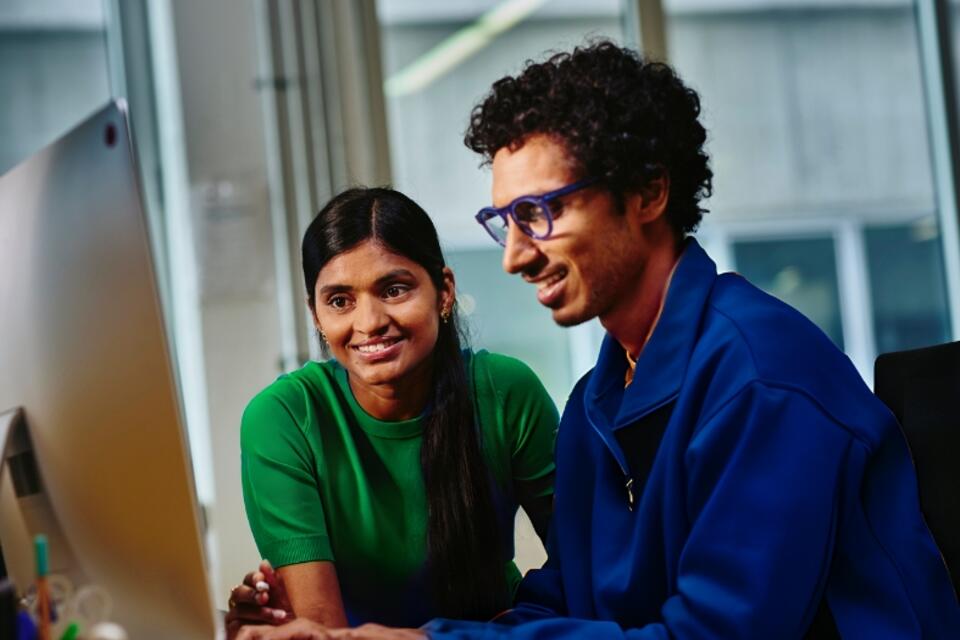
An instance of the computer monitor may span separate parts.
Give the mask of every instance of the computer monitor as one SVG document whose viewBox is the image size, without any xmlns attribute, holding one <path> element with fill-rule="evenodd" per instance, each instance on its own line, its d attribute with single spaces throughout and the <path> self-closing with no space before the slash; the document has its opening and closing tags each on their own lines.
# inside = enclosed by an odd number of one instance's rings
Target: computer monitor
<svg viewBox="0 0 960 640">
<path fill-rule="evenodd" d="M 0 178 L 0 433 L 0 448 L 9 445 L 0 463 L 0 542 L 7 569 L 21 590 L 34 580 L 32 536 L 46 532 L 50 541 L 50 572 L 67 574 L 78 586 L 87 582 L 105 588 L 113 600 L 111 619 L 124 627 L 131 639 L 213 638 L 218 625 L 206 575 L 201 523 L 170 345 L 163 320 L 146 220 L 139 193 L 125 104 L 121 100 L 108 105 L 55 142 Z"/>
</svg>

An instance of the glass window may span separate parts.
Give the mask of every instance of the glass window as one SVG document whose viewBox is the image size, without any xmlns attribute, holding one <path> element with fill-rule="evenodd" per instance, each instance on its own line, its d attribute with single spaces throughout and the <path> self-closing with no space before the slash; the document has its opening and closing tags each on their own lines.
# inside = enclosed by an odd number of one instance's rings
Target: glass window
<svg viewBox="0 0 960 640">
<path fill-rule="evenodd" d="M 596 321 L 569 331 L 555 326 L 549 312 L 537 303 L 533 289 L 516 276 L 505 275 L 500 265 L 502 252 L 474 220 L 474 213 L 490 201 L 490 172 L 479 168 L 479 158 L 462 144 L 471 109 L 486 93 L 496 78 L 519 71 L 527 59 L 541 59 L 546 51 L 568 49 L 596 35 L 624 42 L 624 12 L 620 0 L 513 2 L 493 2 L 489 0 L 379 0 L 377 4 L 380 23 L 391 158 L 395 186 L 418 201 L 435 221 L 448 258 L 456 274 L 460 300 L 474 348 L 483 348 L 520 358 L 533 368 L 561 409 L 576 379 L 593 364 L 602 333 Z M 545 555 L 529 524 L 521 514 L 516 539 L 517 561 L 522 571 L 542 564 Z"/>
<path fill-rule="evenodd" d="M 0 101 L 0 175 L 71 128 L 107 102 L 111 95 L 107 62 L 105 20 L 101 0 L 5 0 L 0 6 L 0 85 L 3 89 L 3 97 Z"/>
<path fill-rule="evenodd" d="M 950 331 L 947 317 L 941 312 L 946 305 L 946 285 L 942 268 L 941 246 L 936 221 L 931 217 L 925 217 L 912 223 L 870 227 L 865 230 L 866 250 L 869 268 L 871 297 L 874 309 L 874 329 L 879 353 L 923 347 L 948 341 Z"/>
<path fill-rule="evenodd" d="M 508 354 L 536 367 L 536 372 L 559 406 L 564 403 L 574 383 L 570 373 L 571 357 L 564 329 L 556 325 L 549 314 L 537 301 L 531 287 L 516 276 L 505 273 L 501 266 L 502 250 L 496 248 L 447 251 L 447 258 L 457 277 L 458 298 L 473 345 Z"/>
<path fill-rule="evenodd" d="M 951 30 L 952 34 L 951 41 L 954 45 L 953 47 L 954 61 L 954 68 L 957 84 L 960 85 L 960 0 L 951 0 L 951 9 L 950 13 L 951 23 Z"/>
<path fill-rule="evenodd" d="M 922 306 L 910 318 L 925 317 L 924 339 L 937 337 L 949 317 L 947 300 L 942 291 L 943 265 L 937 242 L 910 243 L 908 229 L 917 218 L 929 219 L 936 236 L 936 209 L 916 21 L 913 2 L 817 0 L 713 0 L 673 0 L 666 3 L 669 55 L 683 77 L 701 94 L 715 176 L 715 191 L 704 224 L 704 234 L 731 238 L 730 228 L 764 227 L 765 239 L 778 238 L 755 251 L 738 244 L 734 249 L 738 269 L 751 276 L 741 259 L 749 257 L 759 284 L 799 307 L 843 347 L 840 318 L 855 319 L 847 329 L 866 336 L 872 317 L 878 337 L 852 356 L 865 376 L 875 355 L 893 344 L 909 344 L 920 337 L 906 327 L 906 318 L 892 319 L 914 305 L 917 292 L 888 286 L 877 292 L 877 279 L 892 278 L 893 263 L 902 264 L 900 256 L 882 266 L 874 258 L 884 241 L 918 261 L 902 278 L 909 278 L 922 270 L 929 281 Z M 838 227 L 858 228 L 856 241 L 844 244 L 837 260 L 828 240 L 802 240 L 810 226 Z M 873 290 L 872 309 L 845 309 L 843 305 L 872 304 L 866 295 L 858 302 L 837 295 L 837 280 Z M 900 243 L 880 229 L 900 229 Z M 812 264 L 814 252 L 825 262 Z"/>
<path fill-rule="evenodd" d="M 271 84 L 260 71 L 259 26 L 261 3 L 108 2 L 113 60 L 121 59 L 135 131 L 144 134 L 136 140 L 141 167 L 155 167 L 143 173 L 145 186 L 156 189 L 155 233 L 164 234 L 171 295 L 165 310 L 172 326 L 199 496 L 203 503 L 213 592 L 223 593 L 252 567 L 251 559 L 259 558 L 245 518 L 240 486 L 239 431 L 240 418 L 248 401 L 280 373 L 280 338 L 278 290 L 267 161 L 268 122 L 263 113 L 264 93 Z"/>
<path fill-rule="evenodd" d="M 545 51 L 571 48 L 591 36 L 605 36 L 623 43 L 624 12 L 619 0 L 578 3 L 565 0 L 520 3 L 473 0 L 382 0 L 378 3 L 394 185 L 418 201 L 434 219 L 457 275 L 461 293 L 476 303 L 469 318 L 474 337 L 473 345 L 522 358 L 539 374 L 553 397 L 562 404 L 581 370 L 571 359 L 571 339 L 597 340 L 591 331 L 564 331 L 554 327 L 549 313 L 537 303 L 532 289 L 516 278 L 502 274 L 499 249 L 473 219 L 476 211 L 490 201 L 490 173 L 479 168 L 479 158 L 462 144 L 471 109 L 485 94 L 496 79 L 521 69 L 525 60 L 542 58 Z"/>
<path fill-rule="evenodd" d="M 861 3 L 854 9 L 848 2 L 798 1 L 787 11 L 780 0 L 695 2 L 678 0 L 667 4 L 671 59 L 686 80 L 701 93 L 718 187 L 707 222 L 768 217 L 855 216 L 877 217 L 887 213 L 901 213 L 906 205 L 934 208 L 928 141 L 916 132 L 925 130 L 925 110 L 914 14 L 908 3 Z"/>
<path fill-rule="evenodd" d="M 830 237 L 784 240 L 765 240 L 735 241 L 732 246 L 737 271 L 757 286 L 801 311 L 819 327 L 842 349 L 844 345 L 834 241 Z"/>
</svg>

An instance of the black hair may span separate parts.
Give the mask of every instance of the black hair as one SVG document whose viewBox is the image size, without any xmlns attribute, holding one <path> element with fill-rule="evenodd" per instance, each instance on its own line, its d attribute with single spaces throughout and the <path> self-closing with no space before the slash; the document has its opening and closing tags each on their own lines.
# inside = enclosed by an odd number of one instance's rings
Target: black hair
<svg viewBox="0 0 960 640">
<path fill-rule="evenodd" d="M 433 355 L 433 379 L 423 427 L 420 461 L 427 503 L 427 559 L 439 616 L 486 620 L 510 605 L 499 522 L 493 502 L 492 479 L 482 455 L 482 445 L 474 416 L 473 403 L 463 357 L 456 312 L 441 324 Z M 315 310 L 315 287 L 320 270 L 330 259 L 370 239 L 391 251 L 415 262 L 425 269 L 439 292 L 444 286 L 444 260 L 435 227 L 423 208 L 403 194 L 388 188 L 352 188 L 334 197 L 319 213 L 306 230 L 302 245 L 302 262 L 309 306 Z"/>
<path fill-rule="evenodd" d="M 464 143 L 489 163 L 500 148 L 517 149 L 532 134 L 548 134 L 561 140 L 581 174 L 604 178 L 605 185 L 621 204 L 626 192 L 639 193 L 655 179 L 665 175 L 671 184 L 665 217 L 679 238 L 696 228 L 706 210 L 699 201 L 712 193 L 712 173 L 704 146 L 707 132 L 699 121 L 700 103 L 697 93 L 685 85 L 669 65 L 644 60 L 639 54 L 604 39 L 568 52 L 558 53 L 539 63 L 528 61 L 520 74 L 499 79 L 484 100 L 473 109 Z"/>
</svg>

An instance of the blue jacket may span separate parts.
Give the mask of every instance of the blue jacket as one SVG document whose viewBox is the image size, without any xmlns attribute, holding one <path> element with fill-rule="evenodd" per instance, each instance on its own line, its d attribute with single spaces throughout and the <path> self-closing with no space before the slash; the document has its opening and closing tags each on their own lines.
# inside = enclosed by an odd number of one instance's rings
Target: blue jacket
<svg viewBox="0 0 960 640">
<path fill-rule="evenodd" d="M 564 412 L 558 432 L 555 507 L 545 568 L 530 572 L 520 587 L 517 607 L 491 624 L 436 621 L 425 627 L 432 638 L 743 638 L 776 639 L 841 636 L 845 638 L 960 638 L 960 610 L 943 561 L 920 514 L 912 459 L 895 419 L 867 388 L 848 359 L 807 318 L 733 274 L 717 275 L 715 265 L 695 241 L 690 239 L 672 280 L 660 319 L 638 362 L 633 383 L 624 390 L 625 356 L 619 344 L 607 335 L 595 368 L 577 383 Z"/>
</svg>

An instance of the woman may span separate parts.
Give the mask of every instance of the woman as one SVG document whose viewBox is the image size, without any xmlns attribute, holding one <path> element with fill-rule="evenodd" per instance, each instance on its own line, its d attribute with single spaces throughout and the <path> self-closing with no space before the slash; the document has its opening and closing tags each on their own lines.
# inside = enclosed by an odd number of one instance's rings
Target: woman
<svg viewBox="0 0 960 640">
<path fill-rule="evenodd" d="M 520 504 L 544 539 L 553 492 L 553 441 L 558 419 L 556 409 L 533 373 L 521 362 L 500 355 L 462 350 L 457 326 L 454 275 L 444 262 L 433 224 L 418 204 L 390 189 L 350 189 L 328 203 L 305 232 L 302 250 L 307 302 L 323 346 L 335 360 L 309 364 L 280 378 L 252 400 L 244 414 L 241 435 L 243 487 L 248 518 L 261 555 L 278 568 L 276 579 L 267 564 L 232 591 L 228 627 L 234 633 L 242 623 L 283 622 L 297 615 L 334 627 L 371 622 L 416 627 L 434 616 L 484 619 L 509 606 L 520 575 L 512 561 L 514 516 Z M 263 579 L 271 586 L 269 595 L 252 588 Z"/>
</svg>

